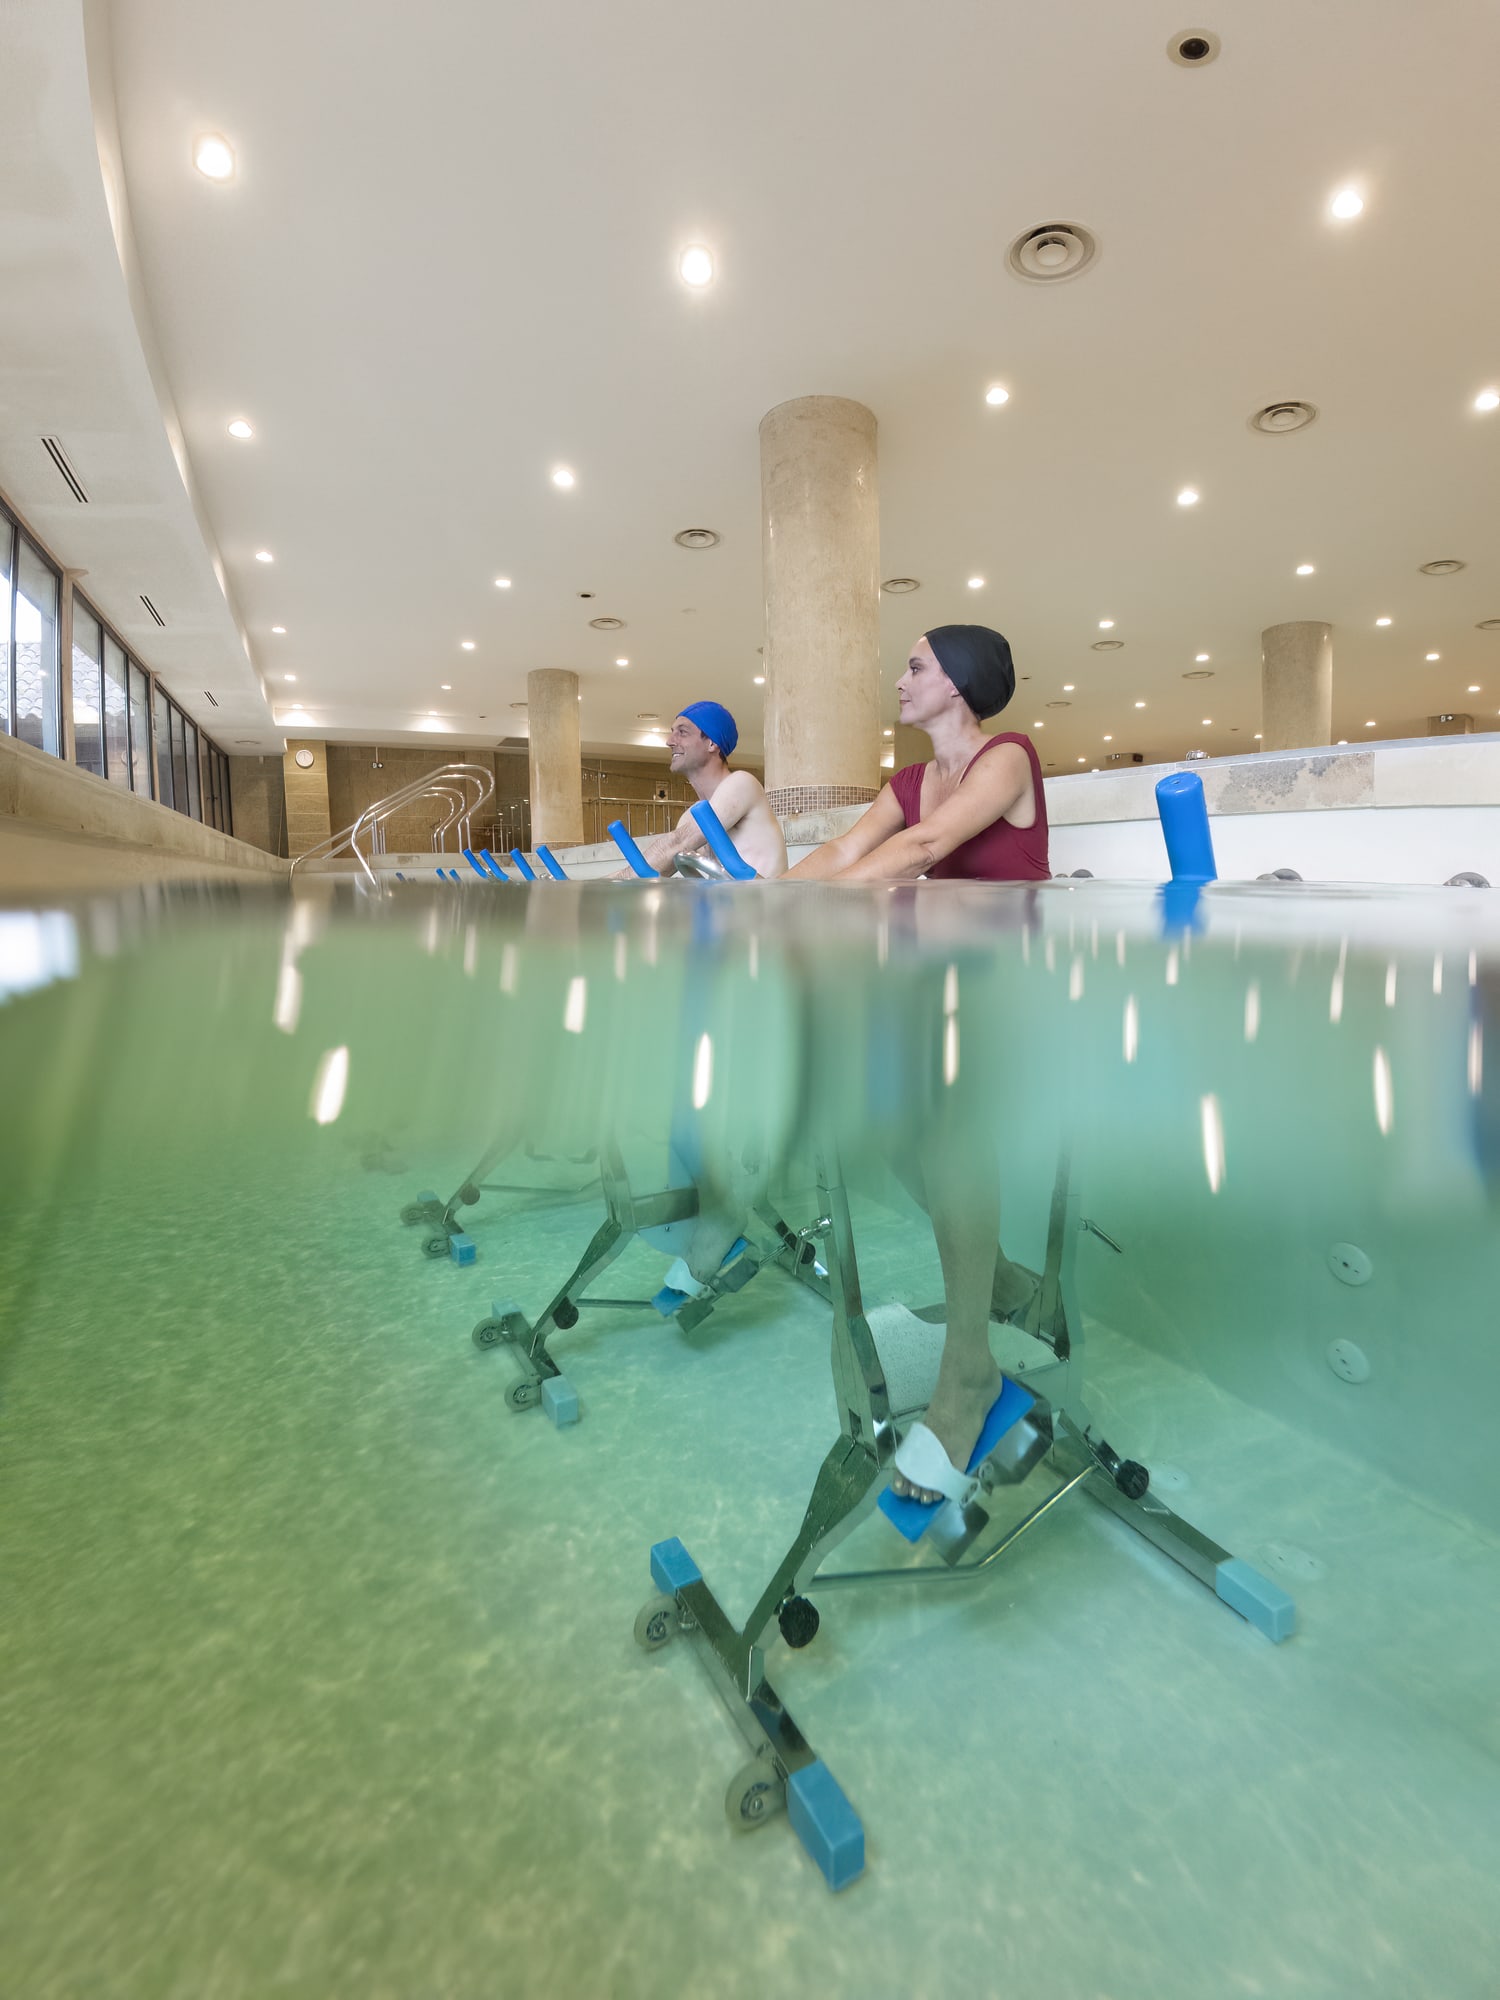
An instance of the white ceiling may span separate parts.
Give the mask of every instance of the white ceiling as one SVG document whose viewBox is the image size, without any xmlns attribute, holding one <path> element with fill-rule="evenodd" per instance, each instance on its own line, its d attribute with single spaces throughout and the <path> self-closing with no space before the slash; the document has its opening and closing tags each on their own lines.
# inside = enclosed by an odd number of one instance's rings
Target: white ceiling
<svg viewBox="0 0 1500 2000">
<path fill-rule="evenodd" d="M 767 0 L 752 9 L 575 0 L 569 5 L 301 1 L 113 0 L 113 86 L 143 297 L 209 537 L 267 683 L 295 671 L 311 734 L 394 741 L 433 728 L 480 740 L 518 732 L 529 667 L 577 668 L 586 743 L 638 741 L 638 715 L 710 693 L 733 707 L 752 754 L 761 739 L 758 419 L 779 400 L 818 391 L 860 398 L 881 422 L 882 573 L 919 576 L 921 594 L 883 604 L 886 703 L 910 641 L 925 625 L 979 617 L 1007 631 L 1027 682 L 1009 714 L 1061 770 L 1115 751 L 1252 748 L 1262 626 L 1304 616 L 1335 624 L 1336 736 L 1421 734 L 1427 714 L 1459 707 L 1500 721 L 1500 634 L 1474 630 L 1500 610 L 1495 528 L 1500 419 L 1473 413 L 1475 391 L 1500 380 L 1500 265 L 1494 256 L 1500 15 L 1489 0 L 1224 0 L 1211 13 L 1224 53 L 1199 73 L 1169 63 L 1168 37 L 1203 22 L 1172 5 L 1072 0 L 1047 8 L 876 0 Z M 1094 270 L 1054 288 L 1024 286 L 1005 271 L 1005 247 L 1025 227 L 1062 218 L 1086 224 L 1103 246 Z M 1282 397 L 1316 403 L 1320 421 L 1285 439 L 1251 434 L 1249 414 Z M 191 167 L 194 136 L 220 131 L 237 151 L 236 180 L 214 187 Z M 705 296 L 681 286 L 675 255 L 694 240 L 714 248 L 720 275 Z M 232 672 L 233 618 L 204 616 L 203 662 Z M 1326 201 L 1347 182 L 1367 197 L 1358 221 L 1333 224 Z M 724 536 L 706 555 L 675 548 L 674 531 L 702 524 Z M 95 359 L 84 347 L 64 357 L 62 409 Z M 1469 566 L 1450 580 L 1420 577 L 1420 562 L 1454 555 Z M 1198 651 L 1211 654 L 1212 682 L 1184 683 Z M 1104 616 L 1126 650 L 1092 653 Z M 569 495 L 548 484 L 559 460 L 579 474 Z M 615 636 L 587 629 L 600 612 L 628 621 Z M 81 415 L 68 447 L 92 471 Z M 225 432 L 239 414 L 258 428 L 248 445 Z M 999 411 L 982 399 L 994 379 L 1012 391 Z M 79 106 L 54 111 L 78 143 Z"/>
</svg>

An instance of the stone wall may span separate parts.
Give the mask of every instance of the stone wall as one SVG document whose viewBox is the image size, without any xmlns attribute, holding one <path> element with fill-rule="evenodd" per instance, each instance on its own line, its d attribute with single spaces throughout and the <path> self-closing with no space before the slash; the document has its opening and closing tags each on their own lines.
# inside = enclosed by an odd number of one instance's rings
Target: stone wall
<svg viewBox="0 0 1500 2000">
<path fill-rule="evenodd" d="M 287 854 L 285 795 L 282 759 L 276 755 L 231 757 L 229 761 L 232 828 L 235 838 L 279 857 Z"/>
</svg>

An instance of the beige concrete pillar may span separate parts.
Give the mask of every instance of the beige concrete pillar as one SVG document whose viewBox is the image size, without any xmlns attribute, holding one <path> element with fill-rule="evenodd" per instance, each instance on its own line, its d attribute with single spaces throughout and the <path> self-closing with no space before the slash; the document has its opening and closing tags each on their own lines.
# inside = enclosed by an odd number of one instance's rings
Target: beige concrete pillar
<svg viewBox="0 0 1500 2000">
<path fill-rule="evenodd" d="M 894 768 L 898 770 L 912 764 L 925 763 L 932 759 L 932 748 L 930 740 L 925 732 L 898 722 L 894 730 Z"/>
<path fill-rule="evenodd" d="M 774 809 L 781 814 L 870 801 L 879 789 L 879 533 L 876 418 L 852 399 L 811 395 L 778 405 L 760 423 L 765 624 L 765 784 Z"/>
<path fill-rule="evenodd" d="M 1320 747 L 1332 742 L 1332 697 L 1333 663 L 1331 626 L 1319 621 L 1298 621 L 1275 625 L 1262 632 L 1262 751 Z"/>
<path fill-rule="evenodd" d="M 288 854 L 294 859 L 329 838 L 333 830 L 330 820 L 326 746 L 322 741 L 288 743 L 283 756 L 283 766 Z M 298 753 L 311 753 L 311 762 L 304 767 L 297 762 Z"/>
<path fill-rule="evenodd" d="M 527 673 L 531 836 L 532 844 L 582 844 L 583 818 L 578 675 L 569 670 L 541 669 Z"/>
</svg>

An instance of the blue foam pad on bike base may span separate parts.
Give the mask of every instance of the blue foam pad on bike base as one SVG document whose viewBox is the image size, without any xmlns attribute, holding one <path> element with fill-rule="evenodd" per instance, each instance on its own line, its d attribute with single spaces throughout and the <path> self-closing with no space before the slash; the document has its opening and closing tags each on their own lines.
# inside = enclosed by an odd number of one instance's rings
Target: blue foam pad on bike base
<svg viewBox="0 0 1500 2000">
<path fill-rule="evenodd" d="M 1216 1566 L 1214 1588 L 1218 1597 L 1276 1644 L 1292 1634 L 1295 1627 L 1295 1604 L 1289 1594 L 1243 1559 L 1230 1557 Z"/>
<path fill-rule="evenodd" d="M 818 1761 L 794 1773 L 787 1783 L 787 1808 L 789 1821 L 806 1850 L 821 1870 L 831 1890 L 838 1891 L 862 1874 L 865 1861 L 863 1824 L 825 1764 Z"/>
<path fill-rule="evenodd" d="M 1033 1407 L 1036 1398 L 1027 1390 L 1007 1376 L 1000 1394 L 990 1408 L 966 1469 L 970 1474 L 993 1451 L 1000 1438 Z M 909 1542 L 916 1542 L 932 1523 L 947 1501 L 922 1502 L 911 1496 L 898 1496 L 888 1486 L 878 1499 L 878 1507 Z"/>
</svg>

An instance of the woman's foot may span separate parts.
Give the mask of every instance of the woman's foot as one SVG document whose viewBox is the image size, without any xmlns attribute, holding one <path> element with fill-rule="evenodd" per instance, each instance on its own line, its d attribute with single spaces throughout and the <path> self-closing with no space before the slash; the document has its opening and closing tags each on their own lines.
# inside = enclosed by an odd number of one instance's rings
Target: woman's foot
<svg viewBox="0 0 1500 2000">
<path fill-rule="evenodd" d="M 952 1464 L 961 1472 L 966 1468 L 985 1421 L 1004 1384 L 1004 1374 L 985 1349 L 982 1357 L 956 1356 L 951 1341 L 945 1351 L 933 1397 L 923 1420 L 942 1446 Z M 896 1495 L 931 1502 L 943 1497 L 938 1493 L 915 1485 L 898 1472 L 892 1472 L 891 1486 Z"/>
</svg>

